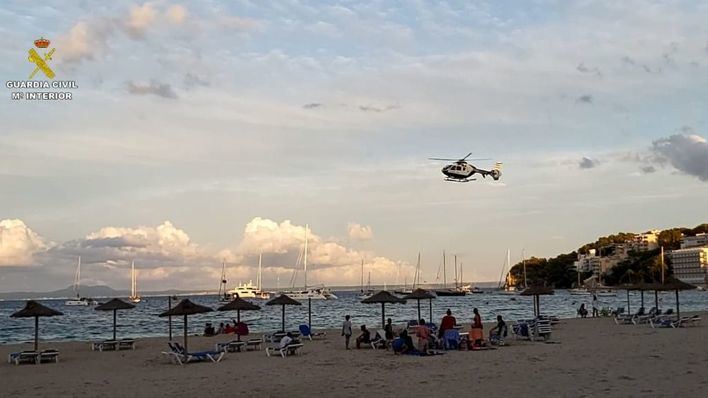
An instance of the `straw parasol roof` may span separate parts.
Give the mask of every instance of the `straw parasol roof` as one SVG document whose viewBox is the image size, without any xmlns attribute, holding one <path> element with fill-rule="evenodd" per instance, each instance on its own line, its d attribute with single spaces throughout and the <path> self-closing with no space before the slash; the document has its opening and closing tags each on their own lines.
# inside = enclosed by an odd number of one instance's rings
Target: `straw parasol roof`
<svg viewBox="0 0 708 398">
<path fill-rule="evenodd" d="M 107 302 L 99 305 L 95 307 L 95 310 L 102 311 L 113 311 L 120 310 L 131 309 L 135 308 L 135 305 L 126 302 L 117 298 L 115 298 Z"/>
<path fill-rule="evenodd" d="M 667 278 L 664 284 L 658 283 L 652 284 L 652 290 L 664 291 L 681 290 L 690 290 L 698 288 L 694 285 L 687 283 L 675 278 Z"/>
<path fill-rule="evenodd" d="M 379 292 L 361 301 L 361 302 L 366 304 L 377 303 L 404 303 L 407 301 L 396 296 L 385 290 Z"/>
<path fill-rule="evenodd" d="M 39 317 L 47 317 L 63 315 L 62 313 L 46 306 L 45 306 L 38 302 L 33 300 L 29 300 L 23 309 L 12 314 L 11 317 L 16 318 Z"/>
<path fill-rule="evenodd" d="M 281 295 L 267 302 L 266 305 L 270 306 L 277 305 L 282 305 L 282 320 L 281 327 L 282 327 L 281 331 L 285 332 L 285 305 L 303 305 L 298 301 L 293 299 L 285 294 L 281 294 Z"/>
<path fill-rule="evenodd" d="M 238 297 L 233 300 L 227 304 L 223 305 L 216 310 L 221 311 L 239 311 L 256 310 L 260 310 L 260 306 L 247 301 L 239 297 Z"/>
<path fill-rule="evenodd" d="M 116 314 L 117 310 L 121 310 L 132 309 L 136 307 L 134 305 L 126 302 L 117 298 L 115 298 L 94 308 L 95 310 L 102 311 L 113 311 L 113 340 L 116 340 L 116 328 L 117 330 Z"/>
<path fill-rule="evenodd" d="M 39 342 L 38 334 L 39 330 L 38 321 L 39 317 L 47 317 L 64 315 L 62 313 L 51 308 L 45 306 L 33 300 L 29 300 L 23 309 L 12 314 L 11 317 L 16 318 L 26 318 L 31 317 L 35 318 L 34 350 L 38 351 L 38 340 Z"/>
<path fill-rule="evenodd" d="M 285 294 L 281 294 L 281 295 L 267 302 L 266 305 L 303 305 L 298 301 L 293 299 Z"/>
<path fill-rule="evenodd" d="M 427 290 L 420 288 L 416 288 L 413 292 L 409 294 L 404 296 L 404 299 L 415 299 L 417 302 L 418 315 L 418 319 L 421 319 L 420 300 L 425 299 L 430 299 L 430 317 L 432 322 L 432 299 L 437 297 L 434 291 Z"/>
<path fill-rule="evenodd" d="M 184 316 L 184 348 L 187 353 L 187 341 L 188 331 L 187 333 L 188 326 L 187 319 L 188 315 L 210 312 L 213 310 L 208 307 L 193 303 L 188 299 L 184 299 L 174 307 L 164 312 L 159 315 L 160 317 L 177 316 Z"/>
<path fill-rule="evenodd" d="M 196 314 L 209 312 L 213 311 L 211 308 L 197 304 L 193 303 L 188 299 L 183 299 L 180 303 L 175 306 L 167 311 L 164 312 L 159 315 L 160 317 L 175 316 L 186 316 Z"/>
<path fill-rule="evenodd" d="M 385 290 L 383 290 L 361 301 L 361 303 L 368 304 L 381 303 L 382 309 L 382 327 L 385 327 L 385 303 L 399 304 L 397 303 L 403 304 L 407 301 L 398 297 Z"/>
</svg>

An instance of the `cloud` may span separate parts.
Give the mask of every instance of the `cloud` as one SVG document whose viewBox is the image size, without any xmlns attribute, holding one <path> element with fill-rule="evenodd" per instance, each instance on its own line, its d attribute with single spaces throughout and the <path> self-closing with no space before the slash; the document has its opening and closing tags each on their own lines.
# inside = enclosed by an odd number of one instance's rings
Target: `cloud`
<svg viewBox="0 0 708 398">
<path fill-rule="evenodd" d="M 36 253 L 44 250 L 48 247 L 48 243 L 41 237 L 27 226 L 22 220 L 16 219 L 5 219 L 0 221 L 0 266 L 23 266 L 33 264 L 34 256 Z"/>
<path fill-rule="evenodd" d="M 308 103 L 302 106 L 304 107 L 302 108 L 307 109 L 313 109 L 318 108 L 324 106 L 323 104 L 319 103 Z"/>
<path fill-rule="evenodd" d="M 179 5 L 174 5 L 167 8 L 166 14 L 168 21 L 174 24 L 182 24 L 186 20 L 188 12 L 185 6 Z"/>
<path fill-rule="evenodd" d="M 587 103 L 589 104 L 593 102 L 593 97 L 590 95 L 586 95 L 588 94 L 580 96 L 576 100 L 576 102 Z"/>
<path fill-rule="evenodd" d="M 131 81 L 127 82 L 127 88 L 129 93 L 135 95 L 156 95 L 165 98 L 175 99 L 178 97 L 170 84 L 165 83 L 161 83 L 153 80 L 149 84 L 145 84 L 135 83 Z"/>
<path fill-rule="evenodd" d="M 641 167 L 641 171 L 646 174 L 650 174 L 656 172 L 656 168 L 654 166 L 649 165 Z"/>
<path fill-rule="evenodd" d="M 372 226 L 367 226 L 361 225 L 357 223 L 349 223 L 347 228 L 348 236 L 350 240 L 356 240 L 360 241 L 371 240 L 373 237 Z"/>
<path fill-rule="evenodd" d="M 597 161 L 587 157 L 583 157 L 578 163 L 579 168 L 584 169 L 590 169 L 595 167 L 600 163 Z"/>
<path fill-rule="evenodd" d="M 146 3 L 141 6 L 135 6 L 131 7 L 128 18 L 125 25 L 126 30 L 131 37 L 136 38 L 143 38 L 147 29 L 155 22 L 156 12 L 151 4 Z"/>
<path fill-rule="evenodd" d="M 114 26 L 112 20 L 102 18 L 89 22 L 81 21 L 73 25 L 67 33 L 59 36 L 57 40 L 58 55 L 58 59 L 65 63 L 70 64 L 92 59 L 105 51 L 108 45 L 108 38 L 114 33 Z"/>
<path fill-rule="evenodd" d="M 187 88 L 193 88 L 198 86 L 207 87 L 211 84 L 207 79 L 195 74 L 188 72 L 185 76 L 184 83 Z"/>
<path fill-rule="evenodd" d="M 683 173 L 697 177 L 702 181 L 708 181 L 708 143 L 704 137 L 697 135 L 690 135 L 676 134 L 668 137 L 659 139 L 653 142 L 651 150 L 659 162 L 666 162 Z"/>
<path fill-rule="evenodd" d="M 251 18 L 235 16 L 222 16 L 218 21 L 221 26 L 241 32 L 256 31 L 262 30 L 264 26 L 263 22 L 259 20 Z"/>
<path fill-rule="evenodd" d="M 630 56 L 625 56 L 621 58 L 621 59 L 624 64 L 641 69 L 646 72 L 649 73 L 657 73 L 662 71 L 660 69 L 656 70 L 652 70 L 648 65 L 639 63 L 634 60 L 635 59 L 628 57 Z"/>
<path fill-rule="evenodd" d="M 379 107 L 367 105 L 361 105 L 357 107 L 359 108 L 358 109 L 364 112 L 374 112 L 378 113 L 385 112 L 396 109 L 400 108 L 400 106 L 398 105 L 387 105 L 383 107 Z"/>
<path fill-rule="evenodd" d="M 597 76 L 600 77 L 603 75 L 598 67 L 589 67 L 585 66 L 582 62 L 575 69 L 584 74 L 592 74 Z"/>
</svg>

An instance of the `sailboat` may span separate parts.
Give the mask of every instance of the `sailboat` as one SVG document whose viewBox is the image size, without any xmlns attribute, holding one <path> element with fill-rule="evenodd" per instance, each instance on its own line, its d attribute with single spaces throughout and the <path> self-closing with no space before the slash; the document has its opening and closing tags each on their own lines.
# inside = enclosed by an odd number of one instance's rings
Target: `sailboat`
<svg viewBox="0 0 708 398">
<path fill-rule="evenodd" d="M 504 283 L 500 280 L 499 286 L 500 292 L 502 294 L 514 295 L 519 293 L 516 287 L 516 281 L 511 273 L 510 254 L 510 250 L 507 250 L 507 253 L 504 264 L 502 268 L 502 274 L 503 276 L 507 267 L 509 268 L 504 279 Z"/>
<path fill-rule="evenodd" d="M 404 295 L 410 294 L 417 288 L 419 283 L 420 273 L 421 254 L 419 251 L 417 258 L 416 268 L 415 270 L 412 287 L 410 289 L 407 285 L 407 276 L 404 277 L 404 284 L 403 288 L 394 291 L 395 294 Z"/>
<path fill-rule="evenodd" d="M 222 260 L 222 270 L 218 294 L 220 303 L 226 303 L 230 302 L 232 298 L 230 294 L 228 293 L 227 289 L 227 281 L 225 273 L 225 262 L 226 261 Z"/>
<path fill-rule="evenodd" d="M 97 301 L 91 298 L 81 297 L 80 292 L 80 276 L 81 262 L 81 258 L 79 255 L 77 266 L 75 273 L 73 285 L 73 289 L 76 295 L 76 298 L 65 301 L 65 306 L 91 306 L 99 304 Z"/>
<path fill-rule="evenodd" d="M 459 268 L 460 282 L 460 286 L 459 288 L 467 293 L 477 294 L 481 294 L 485 292 L 484 291 L 475 285 L 474 287 L 470 284 L 464 284 L 463 279 L 463 272 L 462 263 L 460 263 Z"/>
<path fill-rule="evenodd" d="M 581 284 L 581 279 L 580 270 L 578 266 L 576 270 L 577 272 L 577 282 L 576 287 L 568 290 L 568 292 L 572 295 L 586 295 L 590 293 L 587 288 L 583 288 Z"/>
<path fill-rule="evenodd" d="M 137 275 L 134 264 L 134 261 L 132 261 L 131 266 L 131 294 L 128 300 L 134 303 L 138 303 L 141 302 L 141 297 L 138 295 L 137 290 Z"/>
<path fill-rule="evenodd" d="M 307 283 L 307 266 L 308 244 L 308 232 L 309 226 L 306 224 L 305 233 L 305 239 L 303 253 L 302 252 L 304 275 L 304 284 L 303 289 L 294 289 L 295 278 L 293 278 L 293 286 L 292 290 L 281 292 L 296 300 L 305 300 L 309 299 L 316 300 L 325 300 L 328 298 L 323 293 L 324 287 L 320 288 L 308 288 Z"/>
<path fill-rule="evenodd" d="M 457 286 L 457 278 L 455 278 L 455 283 L 456 285 L 454 289 L 447 288 L 446 273 L 446 256 L 444 250 L 443 252 L 443 289 L 434 289 L 435 293 L 439 296 L 462 296 L 466 295 L 466 292 Z M 455 257 L 455 273 L 457 273 L 456 255 Z"/>
<path fill-rule="evenodd" d="M 262 253 L 259 253 L 258 272 L 256 285 L 257 283 L 257 291 L 255 292 L 256 298 L 261 299 L 270 299 L 270 293 L 266 291 L 263 290 L 262 281 Z"/>
<path fill-rule="evenodd" d="M 361 271 L 361 288 L 359 296 L 360 299 L 365 299 L 371 297 L 374 293 L 374 292 L 371 287 L 371 273 L 369 270 L 368 277 L 368 281 L 367 288 L 368 289 L 364 290 L 363 278 L 364 270 L 364 261 L 362 258 Z"/>
</svg>

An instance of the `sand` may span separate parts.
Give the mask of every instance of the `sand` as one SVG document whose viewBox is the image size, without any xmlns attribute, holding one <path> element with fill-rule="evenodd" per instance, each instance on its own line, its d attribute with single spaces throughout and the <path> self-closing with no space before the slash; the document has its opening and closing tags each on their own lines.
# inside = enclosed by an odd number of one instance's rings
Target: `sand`
<svg viewBox="0 0 708 398">
<path fill-rule="evenodd" d="M 303 355 L 285 358 L 266 356 L 264 351 L 230 353 L 219 363 L 198 363 L 181 366 L 172 364 L 159 353 L 166 348 L 166 338 L 141 339 L 135 351 L 93 352 L 85 342 L 40 343 L 40 349 L 51 347 L 61 350 L 60 363 L 16 366 L 4 362 L 0 367 L 0 397 L 26 397 L 207 397 L 230 396 L 271 397 L 332 397 L 393 396 L 416 397 L 460 396 L 537 396 L 560 397 L 703 396 L 708 388 L 708 315 L 703 313 L 704 325 L 676 329 L 653 329 L 647 325 L 618 326 L 609 318 L 564 320 L 553 328 L 552 344 L 507 339 L 508 345 L 492 351 L 456 351 L 433 357 L 396 356 L 390 351 L 365 349 L 345 351 L 338 331 L 329 331 L 326 340 L 306 341 Z M 190 350 L 211 349 L 216 342 L 229 340 L 231 336 L 190 337 Z M 6 359 L 8 353 L 30 348 L 29 344 L 0 346 L 0 354 Z"/>
</svg>

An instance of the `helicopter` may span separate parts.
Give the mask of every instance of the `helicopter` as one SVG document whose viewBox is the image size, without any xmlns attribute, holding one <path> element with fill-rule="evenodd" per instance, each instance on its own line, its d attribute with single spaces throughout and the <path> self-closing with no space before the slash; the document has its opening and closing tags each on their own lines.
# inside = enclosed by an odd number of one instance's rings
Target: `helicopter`
<svg viewBox="0 0 708 398">
<path fill-rule="evenodd" d="M 435 158 L 429 158 L 429 160 L 448 161 L 453 161 L 454 163 L 444 166 L 441 171 L 446 176 L 445 181 L 456 182 L 465 182 L 476 181 L 476 178 L 471 178 L 474 174 L 478 174 L 485 178 L 489 175 L 497 182 L 501 176 L 502 163 L 497 161 L 491 170 L 486 170 L 478 168 L 467 162 L 471 161 L 492 160 L 490 159 L 468 159 L 472 154 L 471 152 L 461 159 Z"/>
</svg>

